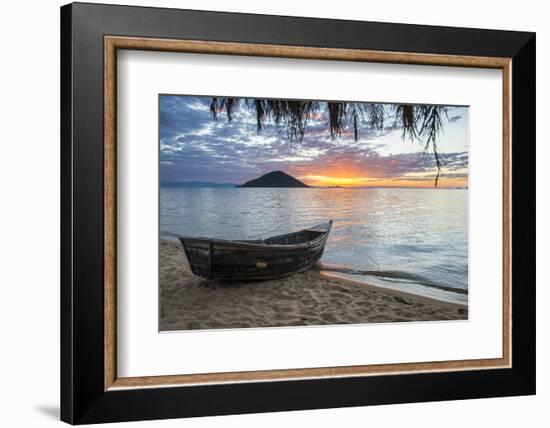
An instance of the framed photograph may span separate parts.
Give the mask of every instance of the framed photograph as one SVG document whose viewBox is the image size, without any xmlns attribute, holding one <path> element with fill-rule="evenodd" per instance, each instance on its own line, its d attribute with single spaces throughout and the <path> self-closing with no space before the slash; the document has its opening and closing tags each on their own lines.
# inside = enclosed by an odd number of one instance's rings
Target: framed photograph
<svg viewBox="0 0 550 428">
<path fill-rule="evenodd" d="M 61 190 L 62 194 L 61 371 L 61 418 L 75 424 L 535 394 L 535 35 L 531 33 L 75 3 L 61 8 Z"/>
</svg>

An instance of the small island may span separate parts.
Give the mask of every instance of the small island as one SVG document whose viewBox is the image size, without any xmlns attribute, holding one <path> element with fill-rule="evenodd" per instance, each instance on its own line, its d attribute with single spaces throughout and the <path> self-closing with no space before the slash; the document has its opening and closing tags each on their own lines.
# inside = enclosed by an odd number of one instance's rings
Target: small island
<svg viewBox="0 0 550 428">
<path fill-rule="evenodd" d="M 235 187 L 260 187 L 283 188 L 307 188 L 311 186 L 309 186 L 286 173 L 282 171 L 272 171 L 257 178 L 253 180 L 246 182 L 242 185 L 238 185 Z"/>
</svg>

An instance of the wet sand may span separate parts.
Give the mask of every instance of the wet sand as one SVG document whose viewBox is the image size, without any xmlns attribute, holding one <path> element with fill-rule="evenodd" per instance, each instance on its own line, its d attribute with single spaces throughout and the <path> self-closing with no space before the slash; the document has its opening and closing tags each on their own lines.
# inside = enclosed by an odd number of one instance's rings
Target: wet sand
<svg viewBox="0 0 550 428">
<path fill-rule="evenodd" d="M 281 279 L 261 282 L 228 283 L 216 281 L 207 281 L 192 274 L 180 243 L 161 239 L 160 246 L 160 331 L 200 329 L 215 329 L 287 326 L 351 324 L 421 321 L 468 320 L 468 311 L 466 306 L 438 301 L 424 297 L 324 275 L 317 267 L 306 272 Z"/>
</svg>

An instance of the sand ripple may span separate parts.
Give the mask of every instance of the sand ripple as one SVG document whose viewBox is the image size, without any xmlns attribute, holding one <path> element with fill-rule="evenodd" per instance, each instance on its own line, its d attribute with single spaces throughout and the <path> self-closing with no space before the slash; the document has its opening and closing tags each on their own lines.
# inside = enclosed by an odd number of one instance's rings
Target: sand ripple
<svg viewBox="0 0 550 428">
<path fill-rule="evenodd" d="M 468 318 L 467 309 L 460 305 L 445 303 L 339 279 L 324 277 L 315 269 L 283 279 L 250 283 L 225 283 L 201 279 L 191 273 L 181 245 L 176 241 L 160 240 L 160 331 L 178 330 L 317 325 L 420 321 L 463 320 Z"/>
</svg>

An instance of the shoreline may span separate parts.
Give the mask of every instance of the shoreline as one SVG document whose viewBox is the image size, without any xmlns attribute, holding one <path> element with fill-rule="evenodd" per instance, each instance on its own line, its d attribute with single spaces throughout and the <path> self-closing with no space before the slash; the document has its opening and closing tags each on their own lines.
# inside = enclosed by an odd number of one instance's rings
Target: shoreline
<svg viewBox="0 0 550 428">
<path fill-rule="evenodd" d="M 160 239 L 159 331 L 168 331 L 296 326 L 357 324 L 457 320 L 468 320 L 468 310 L 466 305 L 445 301 L 339 277 L 323 272 L 321 263 L 305 272 L 284 278 L 260 282 L 244 282 L 226 283 L 214 280 L 207 281 L 192 274 L 180 243 L 175 241 Z"/>
<path fill-rule="evenodd" d="M 421 303 L 449 305 L 458 309 L 462 308 L 467 309 L 469 305 L 456 302 L 452 302 L 445 300 L 427 296 L 421 294 L 392 288 L 374 284 L 364 281 L 357 280 L 346 277 L 345 274 L 334 273 L 327 270 L 323 270 L 321 265 L 320 267 L 313 267 L 310 271 L 315 272 L 315 274 L 333 279 L 344 281 L 368 288 L 383 293 L 387 293 L 394 296 L 410 299 Z"/>
</svg>

